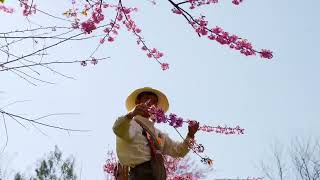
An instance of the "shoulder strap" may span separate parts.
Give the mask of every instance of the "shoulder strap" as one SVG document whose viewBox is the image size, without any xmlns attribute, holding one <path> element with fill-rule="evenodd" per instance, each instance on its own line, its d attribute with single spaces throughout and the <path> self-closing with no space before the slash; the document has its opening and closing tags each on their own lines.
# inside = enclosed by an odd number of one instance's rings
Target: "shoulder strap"
<svg viewBox="0 0 320 180">
<path fill-rule="evenodd" d="M 154 133 L 151 132 L 149 128 L 148 128 L 140 121 L 136 119 L 136 122 L 141 126 L 143 130 L 143 134 L 146 138 L 148 142 L 151 152 L 152 169 L 155 180 L 166 180 L 167 178 L 165 165 L 164 167 L 164 158 L 160 150 L 160 146 L 154 134 Z"/>
<path fill-rule="evenodd" d="M 136 119 L 134 120 L 141 126 L 144 131 L 145 131 L 151 136 L 153 143 L 158 151 L 159 149 L 160 151 L 160 145 L 158 143 L 157 138 L 156 138 L 154 133 L 150 131 L 151 130 L 140 121 Z"/>
</svg>

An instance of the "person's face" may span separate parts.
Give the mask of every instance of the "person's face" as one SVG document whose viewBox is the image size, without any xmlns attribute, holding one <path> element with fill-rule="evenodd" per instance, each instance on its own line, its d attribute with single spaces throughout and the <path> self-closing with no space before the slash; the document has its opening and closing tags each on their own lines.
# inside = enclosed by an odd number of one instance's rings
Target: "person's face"
<svg viewBox="0 0 320 180">
<path fill-rule="evenodd" d="M 143 103 L 147 105 L 149 107 L 153 106 L 151 105 L 157 106 L 158 100 L 157 101 L 157 96 L 156 96 L 152 94 L 146 94 L 142 95 L 139 99 L 136 100 L 136 104 L 140 104 Z"/>
</svg>

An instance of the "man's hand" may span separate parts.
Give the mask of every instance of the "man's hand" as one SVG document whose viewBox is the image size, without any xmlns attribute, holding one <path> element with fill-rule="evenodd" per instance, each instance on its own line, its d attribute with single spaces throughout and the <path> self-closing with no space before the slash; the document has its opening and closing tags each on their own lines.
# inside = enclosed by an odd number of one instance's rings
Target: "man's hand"
<svg viewBox="0 0 320 180">
<path fill-rule="evenodd" d="M 150 116 L 148 109 L 149 109 L 146 104 L 142 103 L 137 105 L 136 105 L 133 110 L 134 111 L 129 112 L 126 116 L 128 119 L 132 119 L 134 116 L 139 115 L 143 116 L 144 117 L 149 118 Z"/>
<path fill-rule="evenodd" d="M 194 138 L 195 133 L 199 130 L 199 122 L 195 121 L 190 121 L 188 127 L 188 134 L 187 136 L 191 138 Z"/>
</svg>

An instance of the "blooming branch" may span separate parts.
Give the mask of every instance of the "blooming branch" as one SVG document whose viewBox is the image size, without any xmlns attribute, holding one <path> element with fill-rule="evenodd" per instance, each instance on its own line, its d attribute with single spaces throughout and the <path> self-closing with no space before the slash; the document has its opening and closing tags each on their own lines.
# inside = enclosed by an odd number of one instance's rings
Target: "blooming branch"
<svg viewBox="0 0 320 180">
<path fill-rule="evenodd" d="M 184 120 L 183 118 L 179 117 L 176 114 L 172 113 L 168 114 L 170 115 L 166 115 L 162 109 L 154 106 L 152 106 L 149 110 L 150 116 L 151 114 L 151 119 L 158 123 L 167 123 L 171 126 L 175 128 L 177 128 L 182 127 L 184 123 L 188 123 L 188 124 L 192 123 L 196 123 L 198 121 L 190 120 L 191 119 Z M 219 125 L 217 126 L 213 126 L 203 125 L 199 127 L 200 132 L 201 131 L 208 132 L 213 132 L 215 133 L 228 135 L 237 134 L 239 135 L 244 134 L 244 129 L 237 126 L 233 128 L 233 127 L 224 126 L 224 127 Z"/>
<path fill-rule="evenodd" d="M 178 128 L 184 126 L 182 125 L 186 123 L 190 125 L 191 125 L 199 122 L 192 120 L 185 120 L 182 118 L 173 113 L 166 115 L 162 109 L 155 106 L 151 106 L 149 109 L 150 118 L 155 122 L 158 123 L 167 123 L 171 126 L 175 128 L 175 129 L 182 139 L 184 139 L 183 137 L 177 129 Z M 241 135 L 239 134 L 244 134 L 244 129 L 243 129 L 238 126 L 234 128 L 225 126 L 226 127 L 216 126 L 212 126 L 204 125 L 199 127 L 200 132 L 201 131 L 208 132 L 213 132 L 215 133 L 229 135 L 236 134 Z M 201 144 L 197 144 L 194 139 L 193 141 L 189 142 L 189 148 L 202 159 L 200 161 L 206 164 L 212 165 L 213 161 L 205 155 L 205 156 L 200 155 L 199 153 L 204 153 L 205 147 Z"/>
<path fill-rule="evenodd" d="M 208 21 L 205 20 L 205 16 L 201 16 L 198 18 L 194 18 L 191 14 L 181 7 L 181 5 L 186 3 L 190 3 L 190 9 L 192 9 L 196 6 L 208 5 L 214 3 L 218 3 L 218 0 L 190 0 L 179 3 L 176 3 L 171 0 L 168 0 L 173 6 L 172 12 L 179 15 L 183 15 L 183 16 L 193 28 L 197 34 L 201 37 L 202 36 L 207 36 L 209 40 L 213 40 L 223 45 L 227 45 L 232 49 L 238 51 L 246 56 L 251 56 L 256 54 L 256 53 L 260 54 L 260 58 L 272 59 L 273 57 L 272 51 L 265 49 L 258 51 L 254 49 L 250 42 L 245 39 L 240 38 L 236 35 L 232 35 L 221 28 L 217 26 L 212 28 L 208 28 Z M 238 5 L 243 1 L 241 0 L 232 0 L 233 4 Z"/>
</svg>

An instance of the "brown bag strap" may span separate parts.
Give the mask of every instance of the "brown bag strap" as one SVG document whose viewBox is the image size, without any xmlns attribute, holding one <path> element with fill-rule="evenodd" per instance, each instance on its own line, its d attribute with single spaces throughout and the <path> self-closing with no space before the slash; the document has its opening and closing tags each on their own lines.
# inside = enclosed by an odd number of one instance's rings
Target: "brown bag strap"
<svg viewBox="0 0 320 180">
<path fill-rule="evenodd" d="M 141 126 L 143 130 L 143 134 L 146 138 L 148 142 L 150 149 L 151 152 L 153 173 L 156 179 L 157 180 L 166 180 L 166 170 L 164 164 L 164 158 L 160 150 L 160 146 L 155 136 L 143 123 L 138 120 L 135 121 Z"/>
<path fill-rule="evenodd" d="M 147 132 L 151 137 L 153 141 L 153 143 L 158 151 L 159 149 L 160 151 L 160 145 L 158 143 L 157 138 L 156 138 L 154 133 L 152 132 L 151 131 L 149 128 L 140 121 L 136 119 L 135 121 L 141 126 L 143 130 Z"/>
</svg>

